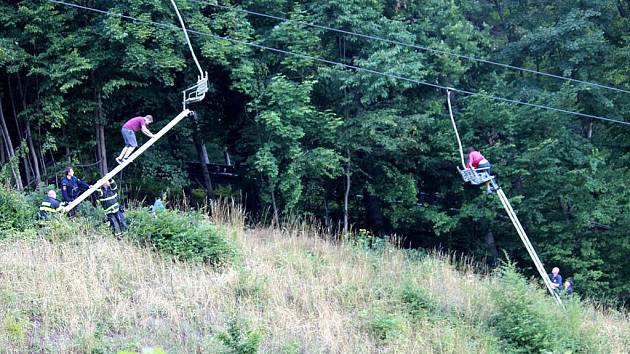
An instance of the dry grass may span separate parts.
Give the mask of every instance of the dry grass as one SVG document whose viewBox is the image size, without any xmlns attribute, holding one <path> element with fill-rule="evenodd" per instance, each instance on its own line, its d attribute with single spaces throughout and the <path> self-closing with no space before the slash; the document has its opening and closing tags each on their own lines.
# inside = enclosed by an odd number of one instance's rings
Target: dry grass
<svg viewBox="0 0 630 354">
<path fill-rule="evenodd" d="M 243 232 L 243 214 L 216 205 L 213 209 L 214 221 L 232 224 L 232 235 L 241 253 L 233 266 L 220 270 L 205 266 L 177 263 L 164 259 L 152 252 L 101 234 L 88 236 L 78 235 L 63 241 L 51 242 L 41 239 L 0 243 L 0 353 L 43 352 L 67 353 L 110 352 L 125 348 L 136 350 L 145 346 L 161 346 L 170 352 L 185 353 L 207 353 L 220 351 L 222 347 L 213 334 L 224 329 L 229 318 L 236 317 L 262 334 L 261 351 L 271 353 L 476 353 L 501 352 L 497 340 L 485 331 L 483 324 L 493 312 L 489 289 L 496 285 L 494 278 L 476 275 L 471 266 L 456 270 L 450 258 L 440 254 L 418 260 L 408 260 L 401 251 L 389 247 L 379 256 L 347 244 L 328 242 L 304 225 L 287 230 L 259 228 Z M 589 325 L 596 326 L 609 338 L 616 353 L 629 346 L 630 321 L 622 315 L 605 315 L 591 307 L 588 313 Z M 400 298 L 401 289 L 406 286 L 425 289 L 428 297 L 435 300 L 436 307 L 425 316 L 411 318 Z"/>
</svg>

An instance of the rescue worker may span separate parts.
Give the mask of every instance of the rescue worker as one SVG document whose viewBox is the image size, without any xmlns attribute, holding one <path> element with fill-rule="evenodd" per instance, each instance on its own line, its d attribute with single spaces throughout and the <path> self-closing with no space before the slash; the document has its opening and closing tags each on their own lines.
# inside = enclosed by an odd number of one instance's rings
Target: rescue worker
<svg viewBox="0 0 630 354">
<path fill-rule="evenodd" d="M 106 181 L 101 188 L 97 190 L 97 203 L 99 203 L 104 210 L 115 236 L 120 236 L 123 232 L 127 231 L 127 225 L 125 221 L 124 215 L 118 202 L 117 187 L 116 181 L 112 180 L 110 181 Z"/>
<path fill-rule="evenodd" d="M 67 204 L 69 204 L 77 198 L 81 189 L 88 189 L 92 187 L 75 176 L 74 177 L 74 172 L 72 167 L 67 167 L 65 170 L 65 177 L 63 178 L 61 183 L 62 187 L 62 200 Z M 68 217 L 73 217 L 76 213 L 76 208 L 74 208 L 68 212 Z"/>
<path fill-rule="evenodd" d="M 55 190 L 49 190 L 47 193 L 47 197 L 43 200 L 40 206 L 38 215 L 39 219 L 48 219 L 50 213 L 58 213 L 63 211 L 63 203 L 56 199 L 57 196 Z"/>
</svg>

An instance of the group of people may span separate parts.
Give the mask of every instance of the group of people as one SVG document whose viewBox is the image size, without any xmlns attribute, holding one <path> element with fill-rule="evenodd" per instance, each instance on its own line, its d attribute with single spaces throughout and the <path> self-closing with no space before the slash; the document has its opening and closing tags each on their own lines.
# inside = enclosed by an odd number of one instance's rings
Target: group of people
<svg viewBox="0 0 630 354">
<path fill-rule="evenodd" d="M 57 193 L 53 190 L 49 190 L 46 197 L 40 205 L 38 217 L 43 220 L 50 218 L 50 214 L 65 212 L 65 207 L 77 198 L 82 190 L 89 189 L 91 186 L 74 175 L 74 171 L 72 167 L 67 167 L 65 171 L 65 175 L 61 182 L 62 197 L 61 201 L 57 199 Z M 104 210 L 113 232 L 117 236 L 119 236 L 128 229 L 125 219 L 122 208 L 118 201 L 117 186 L 115 180 L 105 181 L 102 187 L 97 190 L 97 202 Z M 68 211 L 68 216 L 73 218 L 76 214 L 76 207 Z"/>
<path fill-rule="evenodd" d="M 61 182 L 62 201 L 58 200 L 56 191 L 52 190 L 48 191 L 46 196 L 40 206 L 38 215 L 40 219 L 47 219 L 53 213 L 65 212 L 64 208 L 78 197 L 81 190 L 89 189 L 92 186 L 73 175 L 74 171 L 72 167 L 67 167 L 64 172 L 64 177 Z M 97 191 L 97 203 L 104 209 L 105 213 L 115 235 L 119 236 L 128 229 L 122 207 L 118 202 L 117 185 L 114 179 L 106 182 Z M 127 160 L 138 145 L 136 140 L 135 133 L 141 131 L 151 139 L 155 135 L 149 131 L 147 126 L 153 122 L 153 117 L 149 115 L 132 118 L 125 123 L 121 130 L 125 145 L 119 156 L 115 160 L 120 164 Z M 164 210 L 160 195 L 156 200 L 157 210 Z M 76 213 L 76 207 L 68 211 L 68 216 L 73 217 Z"/>
<path fill-rule="evenodd" d="M 554 267 L 551 274 L 548 275 L 552 286 L 557 293 L 563 293 L 567 295 L 573 295 L 574 289 L 573 290 L 574 282 L 570 279 L 566 279 L 563 283 L 563 278 L 560 274 L 560 270 L 558 267 Z"/>
</svg>

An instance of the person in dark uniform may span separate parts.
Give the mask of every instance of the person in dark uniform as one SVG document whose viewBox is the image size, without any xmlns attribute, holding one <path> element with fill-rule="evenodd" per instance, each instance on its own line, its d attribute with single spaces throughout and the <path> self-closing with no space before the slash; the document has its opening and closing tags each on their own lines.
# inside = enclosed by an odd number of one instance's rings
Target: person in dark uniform
<svg viewBox="0 0 630 354">
<path fill-rule="evenodd" d="M 117 187 L 116 181 L 112 180 L 104 183 L 102 187 L 97 192 L 97 203 L 99 203 L 104 210 L 115 236 L 119 236 L 128 229 L 125 220 L 124 215 L 118 202 Z"/>
<path fill-rule="evenodd" d="M 49 190 L 46 198 L 42 202 L 39 209 L 38 217 L 43 220 L 48 219 L 50 213 L 58 213 L 63 211 L 63 203 L 56 199 L 56 192 L 53 190 Z"/>
<path fill-rule="evenodd" d="M 73 201 L 78 197 L 81 189 L 87 190 L 91 186 L 84 182 L 75 176 L 72 167 L 67 167 L 65 170 L 65 176 L 62 180 L 61 184 L 62 194 L 62 199 L 67 205 Z M 76 208 L 74 208 L 68 212 L 68 217 L 73 217 L 76 213 Z"/>
</svg>

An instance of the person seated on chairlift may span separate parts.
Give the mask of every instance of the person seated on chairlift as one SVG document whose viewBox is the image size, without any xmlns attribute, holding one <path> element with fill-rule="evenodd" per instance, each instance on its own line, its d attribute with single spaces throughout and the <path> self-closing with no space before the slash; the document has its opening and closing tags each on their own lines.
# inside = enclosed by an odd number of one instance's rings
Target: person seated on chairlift
<svg viewBox="0 0 630 354">
<path fill-rule="evenodd" d="M 471 168 L 479 172 L 487 172 L 490 177 L 493 173 L 492 166 L 488 160 L 478 151 L 472 146 L 467 149 L 469 160 L 468 164 L 466 164 L 466 168 Z M 494 192 L 492 185 L 488 182 L 486 183 L 488 194 Z"/>
</svg>

